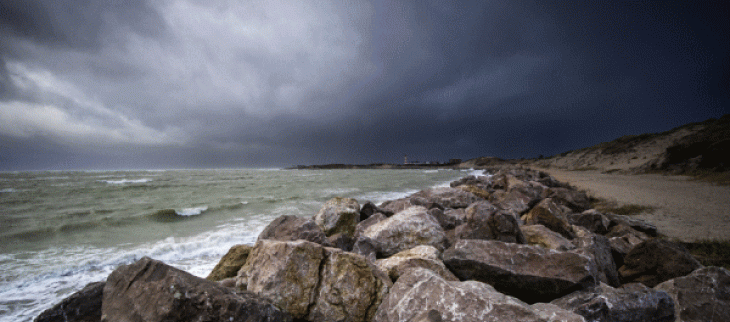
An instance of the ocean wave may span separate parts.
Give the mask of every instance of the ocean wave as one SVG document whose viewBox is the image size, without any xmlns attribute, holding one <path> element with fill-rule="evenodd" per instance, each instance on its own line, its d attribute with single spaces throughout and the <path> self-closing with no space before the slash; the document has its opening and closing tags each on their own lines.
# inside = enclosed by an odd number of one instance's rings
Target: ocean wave
<svg viewBox="0 0 730 322">
<path fill-rule="evenodd" d="M 147 178 L 144 178 L 140 179 L 130 179 L 110 180 L 99 180 L 100 182 L 104 182 L 108 184 L 116 185 L 129 184 L 133 184 L 146 183 L 152 181 L 152 179 Z"/>
<path fill-rule="evenodd" d="M 202 207 L 183 208 L 183 209 L 179 211 L 175 211 L 177 215 L 184 216 L 194 216 L 199 215 L 204 212 L 208 210 L 208 206 L 200 206 Z"/>
<path fill-rule="evenodd" d="M 6 188 L 1 190 L 0 189 L 0 193 L 12 193 L 17 192 L 17 190 L 13 188 Z"/>
</svg>

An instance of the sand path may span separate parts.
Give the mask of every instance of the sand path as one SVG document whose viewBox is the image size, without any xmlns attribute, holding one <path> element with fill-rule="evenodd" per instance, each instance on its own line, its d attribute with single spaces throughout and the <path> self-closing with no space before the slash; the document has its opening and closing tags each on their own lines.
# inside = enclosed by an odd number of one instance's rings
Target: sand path
<svg viewBox="0 0 730 322">
<path fill-rule="evenodd" d="M 605 174 L 597 171 L 571 171 L 552 169 L 541 169 L 561 181 L 568 182 L 577 188 L 586 190 L 591 195 L 617 202 L 619 205 L 628 204 L 635 204 L 654 207 L 654 210 L 637 215 L 637 217 L 654 223 L 662 234 L 688 242 L 703 239 L 730 239 L 730 187 L 718 186 L 703 181 L 695 181 L 688 177 L 682 176 Z"/>
</svg>

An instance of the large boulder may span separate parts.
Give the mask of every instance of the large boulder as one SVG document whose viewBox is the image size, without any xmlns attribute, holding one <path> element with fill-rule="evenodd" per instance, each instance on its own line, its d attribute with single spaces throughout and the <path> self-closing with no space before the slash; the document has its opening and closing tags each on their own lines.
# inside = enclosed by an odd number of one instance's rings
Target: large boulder
<svg viewBox="0 0 730 322">
<path fill-rule="evenodd" d="M 440 223 L 444 230 L 448 230 L 453 229 L 462 224 L 466 221 L 466 213 L 464 209 L 449 209 L 451 208 L 440 211 L 429 211 L 429 215 L 430 213 Z"/>
<path fill-rule="evenodd" d="M 716 267 L 706 267 L 696 270 L 687 276 L 675 278 L 657 285 L 655 289 L 667 292 L 675 302 L 675 311 L 676 321 L 698 322 L 703 321 L 730 321 L 730 272 L 724 268 Z"/>
<path fill-rule="evenodd" d="M 41 313 L 33 322 L 54 322 L 58 321 L 73 322 L 97 322 L 101 319 L 103 291 L 106 282 L 95 282 L 86 285 L 83 289 L 66 298 L 59 303 Z"/>
<path fill-rule="evenodd" d="M 624 264 L 624 257 L 636 246 L 650 238 L 645 234 L 635 230 L 623 224 L 612 227 L 609 233 L 605 235 L 609 240 L 611 246 L 613 258 L 618 268 Z"/>
<path fill-rule="evenodd" d="M 240 292 L 221 286 L 214 282 L 199 278 L 155 260 L 145 257 L 135 263 L 119 267 L 109 275 L 103 290 L 102 312 L 101 321 L 126 322 L 151 321 L 250 321 L 292 321 L 292 317 L 275 306 L 268 300 L 248 292 Z"/>
<path fill-rule="evenodd" d="M 583 227 L 594 233 L 599 234 L 606 234 L 609 230 L 610 224 L 611 226 L 611 221 L 608 217 L 594 209 L 590 209 L 580 213 L 571 213 L 567 215 L 567 219 L 570 224 Z"/>
<path fill-rule="evenodd" d="M 356 239 L 361 236 L 364 231 L 369 227 L 388 218 L 388 217 L 381 213 L 377 213 L 372 216 L 371 216 L 367 219 L 358 223 L 356 226 L 355 232 L 353 237 Z"/>
<path fill-rule="evenodd" d="M 238 286 L 256 294 L 272 300 L 274 304 L 290 313 L 296 318 L 306 317 L 309 312 L 310 305 L 317 293 L 320 274 L 320 265 L 324 257 L 324 251 L 321 245 L 301 240 L 292 242 L 286 242 L 270 240 L 259 240 L 254 246 L 246 263 L 238 273 Z"/>
<path fill-rule="evenodd" d="M 590 208 L 590 200 L 587 195 L 583 192 L 572 189 L 559 187 L 551 188 L 544 191 L 542 195 L 545 198 L 550 198 L 559 204 L 568 207 L 574 212 L 582 212 Z"/>
<path fill-rule="evenodd" d="M 292 314 L 295 319 L 304 319 L 308 321 L 370 321 L 377 306 L 389 289 L 391 282 L 385 274 L 369 263 L 365 257 L 333 248 L 327 248 L 320 245 L 305 241 L 283 242 L 279 241 L 261 240 L 256 243 L 246 264 L 239 272 L 240 286 L 245 285 L 246 290 L 270 299 L 278 306 Z"/>
<path fill-rule="evenodd" d="M 462 280 L 475 280 L 487 283 L 495 287 L 499 291 L 530 303 L 539 302 L 546 302 L 584 288 L 594 286 L 597 282 L 597 273 L 595 264 L 589 257 L 569 252 L 560 252 L 539 247 L 494 241 L 480 240 L 460 240 L 443 254 L 444 263 L 454 274 Z"/>
<path fill-rule="evenodd" d="M 379 305 L 393 284 L 384 273 L 373 266 L 362 256 L 331 248 L 325 248 L 325 258 L 320 271 L 320 287 L 312 304 L 307 320 L 319 322 L 337 321 L 350 322 L 371 322 Z M 288 285 L 281 285 L 285 289 Z"/>
<path fill-rule="evenodd" d="M 654 224 L 648 222 L 640 219 L 624 215 L 620 215 L 611 213 L 604 213 L 611 221 L 611 226 L 624 225 L 643 233 L 644 233 L 652 237 L 656 237 L 658 233 L 657 228 Z"/>
<path fill-rule="evenodd" d="M 618 270 L 623 283 L 638 282 L 650 287 L 653 287 L 660 283 L 676 277 L 680 277 L 689 274 L 702 266 L 684 247 L 679 244 L 665 240 L 655 239 L 650 239 L 636 246 L 628 253 L 624 259 L 624 265 Z"/>
<path fill-rule="evenodd" d="M 525 243 L 525 239 L 522 233 L 518 222 L 514 216 L 499 209 L 487 201 L 482 201 L 471 204 L 466 210 L 466 223 L 458 227 L 456 233 L 456 238 L 467 239 L 482 239 L 497 240 L 505 242 L 518 243 Z"/>
<path fill-rule="evenodd" d="M 439 224 L 432 216 L 428 215 L 426 208 L 418 206 L 413 206 L 371 226 L 365 229 L 361 236 L 370 238 L 375 241 L 378 251 L 379 257 L 387 257 L 399 252 L 405 250 L 421 245 L 430 245 L 442 250 L 444 247 L 445 235 L 443 229 Z"/>
<path fill-rule="evenodd" d="M 577 236 L 573 241 L 577 248 L 570 251 L 575 253 L 585 255 L 593 259 L 597 266 L 599 280 L 602 282 L 614 287 L 618 287 L 620 283 L 616 265 L 613 258 L 611 245 L 608 239 L 604 236 L 593 233 L 584 228 L 575 226 L 574 230 Z"/>
<path fill-rule="evenodd" d="M 673 322 L 675 318 L 674 301 L 666 292 L 651 289 L 641 284 L 636 283 L 626 284 L 618 289 L 602 283 L 598 286 L 591 289 L 572 293 L 551 303 L 585 317 L 587 321 L 606 322 Z"/>
<path fill-rule="evenodd" d="M 556 232 L 569 239 L 573 239 L 575 235 L 571 226 L 568 222 L 565 210 L 561 207 L 551 198 L 546 198 L 541 201 L 530 210 L 523 218 L 526 225 L 542 225 Z"/>
<path fill-rule="evenodd" d="M 313 218 L 314 222 L 321 228 L 328 237 L 338 233 L 342 233 L 353 237 L 356 226 L 360 220 L 360 206 L 356 199 L 336 197 L 327 201 L 320 210 Z"/>
<path fill-rule="evenodd" d="M 542 225 L 526 225 L 520 227 L 521 230 L 525 238 L 527 244 L 560 251 L 565 251 L 577 248 L 572 242 L 561 235 L 549 229 Z"/>
<path fill-rule="evenodd" d="M 490 285 L 476 281 L 447 281 L 437 274 L 427 269 L 415 268 L 400 277 L 378 309 L 373 322 L 429 321 L 475 322 L 498 321 L 585 321 L 582 317 L 549 304 L 529 305 L 519 300 L 498 292 Z"/>
<path fill-rule="evenodd" d="M 380 209 L 384 210 L 388 213 L 384 213 L 388 218 L 394 214 L 402 211 L 415 205 L 411 203 L 410 198 L 399 198 L 401 199 L 389 200 L 384 202 L 380 205 Z M 390 212 L 390 216 L 386 215 Z"/>
<path fill-rule="evenodd" d="M 466 208 L 471 204 L 482 199 L 471 193 L 458 188 L 444 187 L 439 187 L 420 191 L 410 196 L 412 200 L 415 197 L 426 199 L 427 202 L 436 203 L 446 208 Z"/>
<path fill-rule="evenodd" d="M 268 239 L 286 241 L 305 240 L 320 244 L 326 244 L 327 237 L 321 227 L 316 224 L 313 220 L 292 215 L 284 215 L 275 219 L 268 225 L 264 229 L 259 235 L 257 239 Z"/>
<path fill-rule="evenodd" d="M 405 251 L 400 252 L 386 259 L 381 259 L 376 261 L 376 266 L 388 274 L 392 281 L 396 281 L 399 277 L 412 268 L 419 267 L 431 270 L 432 271 L 448 281 L 458 281 L 457 277 L 447 269 L 440 258 L 440 252 L 432 246 L 425 245 L 421 245 Z"/>
<path fill-rule="evenodd" d="M 529 210 L 539 199 L 530 196 L 518 190 L 514 190 L 504 191 L 500 190 L 490 194 L 488 201 L 503 209 L 513 209 L 517 214 L 522 214 Z"/>
<path fill-rule="evenodd" d="M 221 259 L 206 278 L 207 280 L 218 281 L 228 278 L 235 277 L 240 269 L 245 263 L 252 248 L 251 246 L 245 245 L 234 245 L 229 250 Z"/>
</svg>

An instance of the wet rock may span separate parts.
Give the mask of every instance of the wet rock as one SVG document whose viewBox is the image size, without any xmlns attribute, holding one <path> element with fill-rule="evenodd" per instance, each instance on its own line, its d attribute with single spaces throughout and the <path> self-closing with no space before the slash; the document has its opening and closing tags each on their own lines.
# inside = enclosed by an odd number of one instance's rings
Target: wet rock
<svg viewBox="0 0 730 322">
<path fill-rule="evenodd" d="M 59 303 L 41 313 L 33 322 L 54 322 L 58 321 L 79 322 L 97 322 L 101 320 L 103 290 L 106 282 L 96 282 L 88 284 L 81 290 L 64 299 Z"/>
<path fill-rule="evenodd" d="M 245 263 L 252 247 L 247 245 L 234 245 L 221 259 L 206 278 L 208 280 L 217 281 L 236 276 L 238 271 Z"/>
<path fill-rule="evenodd" d="M 258 239 L 267 239 L 284 241 L 305 240 L 320 244 L 325 244 L 327 237 L 321 227 L 320 227 L 312 220 L 292 215 L 284 215 L 275 219 L 259 234 Z"/>
<path fill-rule="evenodd" d="M 248 292 L 240 292 L 221 286 L 214 282 L 199 278 L 155 260 L 145 257 L 135 263 L 119 267 L 109 275 L 103 291 L 102 314 L 101 321 L 123 322 L 128 321 L 246 321 L 292 321 L 292 317 L 274 306 L 270 301 Z"/>
<path fill-rule="evenodd" d="M 376 266 L 380 269 L 388 274 L 392 281 L 396 281 L 400 276 L 412 268 L 419 267 L 430 270 L 437 274 L 448 281 L 459 281 L 444 265 L 440 258 L 440 252 L 432 246 L 423 245 L 404 251 L 400 252 L 392 256 L 385 259 L 376 260 Z"/>
<path fill-rule="evenodd" d="M 451 321 L 455 322 L 512 321 L 584 321 L 582 317 L 549 304 L 543 304 L 531 306 L 519 300 L 498 292 L 490 285 L 475 281 L 462 282 L 445 280 L 430 270 L 415 268 L 400 277 L 380 306 L 373 321 L 378 322 L 419 321 L 427 316 L 433 317 L 422 321 Z M 438 314 L 431 312 L 435 310 Z"/>
<path fill-rule="evenodd" d="M 572 242 L 561 235 L 541 225 L 526 225 L 521 227 L 521 230 L 525 237 L 527 244 L 555 250 L 564 251 L 570 250 L 577 247 Z"/>
<path fill-rule="evenodd" d="M 603 214 L 599 212 L 594 209 L 590 209 L 580 213 L 571 213 L 567 215 L 567 219 L 570 224 L 580 226 L 585 228 L 594 233 L 599 234 L 604 234 L 608 233 L 611 222 L 609 218 Z"/>
<path fill-rule="evenodd" d="M 716 267 L 706 267 L 696 270 L 687 276 L 675 278 L 657 285 L 654 289 L 667 292 L 675 302 L 675 311 L 676 321 L 698 322 L 703 321 L 730 321 L 730 272 L 724 268 Z"/>
<path fill-rule="evenodd" d="M 434 218 L 427 214 L 427 210 L 423 207 L 417 206 L 413 206 L 371 226 L 365 229 L 362 236 L 370 238 L 374 240 L 378 250 L 379 257 L 387 257 L 399 252 L 405 250 L 421 245 L 430 245 L 443 250 L 445 238 L 444 232 L 440 225 Z"/>
<path fill-rule="evenodd" d="M 349 198 L 343 198 L 337 197 L 331 199 L 325 203 L 321 209 L 313 218 L 314 222 L 321 227 L 327 236 L 331 236 L 338 233 L 342 233 L 352 237 L 356 226 L 360 219 L 360 205 L 355 199 Z"/>
<path fill-rule="evenodd" d="M 599 282 L 600 281 L 611 286 L 618 287 L 620 283 L 616 265 L 613 258 L 609 240 L 604 236 L 593 233 L 582 227 L 573 228 L 577 236 L 572 242 L 577 248 L 570 251 L 575 253 L 585 255 L 593 259 L 597 266 Z"/>
<path fill-rule="evenodd" d="M 499 291 L 518 298 L 529 303 L 549 301 L 581 289 L 595 285 L 597 281 L 597 273 L 595 264 L 589 257 L 573 253 L 550 250 L 539 247 L 494 241 L 480 240 L 460 240 L 443 254 L 443 260 L 446 266 L 458 277 L 462 280 L 475 280 L 487 283 L 495 287 Z"/>
<path fill-rule="evenodd" d="M 652 239 L 641 243 L 635 247 L 628 253 L 624 259 L 624 265 L 618 270 L 623 283 L 638 282 L 650 287 L 653 287 L 660 283 L 676 277 L 680 277 L 689 274 L 702 266 L 684 247 L 679 244 L 664 240 L 656 239 Z"/>
<path fill-rule="evenodd" d="M 588 321 L 605 322 L 638 322 L 643 321 L 650 322 L 673 322 L 675 318 L 674 307 L 674 302 L 666 292 L 654 290 L 637 283 L 627 284 L 619 288 L 614 288 L 603 283 L 598 286 L 589 290 L 576 292 L 556 300 L 551 303 L 582 316 Z"/>
<path fill-rule="evenodd" d="M 320 265 L 324 257 L 324 251 L 321 245 L 302 240 L 289 242 L 266 240 L 259 240 L 254 246 L 246 263 L 238 273 L 238 285 L 245 284 L 247 290 L 265 298 L 272 300 L 275 305 L 287 311 L 295 318 L 305 318 L 309 312 L 309 307 L 318 291 L 318 284 L 320 275 Z"/>
<path fill-rule="evenodd" d="M 350 322 L 371 321 L 379 305 L 393 284 L 384 273 L 372 266 L 364 257 L 332 248 L 326 248 L 324 261 L 320 273 L 320 287 L 307 318 L 308 321 L 337 321 Z M 286 288 L 286 285 L 281 285 L 280 288 Z"/>
<path fill-rule="evenodd" d="M 575 235 L 570 224 L 568 223 L 565 211 L 551 198 L 546 198 L 532 208 L 523 218 L 526 225 L 542 225 L 556 232 L 569 239 L 573 239 Z"/>
<path fill-rule="evenodd" d="M 582 212 L 590 208 L 590 204 L 588 196 L 585 193 L 571 189 L 565 188 L 548 188 L 543 194 L 543 198 L 551 198 L 557 203 L 565 206 L 569 208 L 575 212 Z"/>
<path fill-rule="evenodd" d="M 418 197 L 423 198 L 428 202 L 437 203 L 441 205 L 445 208 L 466 208 L 472 203 L 473 203 L 482 199 L 471 193 L 457 188 L 441 187 L 439 188 L 434 188 L 421 191 L 412 195 L 411 198 Z"/>
</svg>

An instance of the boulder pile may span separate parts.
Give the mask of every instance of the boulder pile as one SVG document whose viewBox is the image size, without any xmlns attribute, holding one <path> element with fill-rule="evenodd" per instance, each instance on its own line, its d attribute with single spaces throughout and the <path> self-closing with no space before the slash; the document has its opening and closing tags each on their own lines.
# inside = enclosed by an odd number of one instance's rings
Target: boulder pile
<svg viewBox="0 0 730 322">
<path fill-rule="evenodd" d="M 335 198 L 325 203 L 321 210 L 310 218 L 282 216 L 269 223 L 254 245 L 235 245 L 204 280 L 147 257 L 116 269 L 104 283 L 93 284 L 40 315 L 35 321 L 52 321 L 62 317 L 75 321 L 335 321 L 361 322 L 439 321 L 730 321 L 730 272 L 722 268 L 704 267 L 680 245 L 657 237 L 656 226 L 639 219 L 593 210 L 587 195 L 537 170 L 504 167 L 486 176 L 468 176 L 443 187 L 424 190 L 410 196 L 377 205 L 348 198 Z"/>
</svg>

